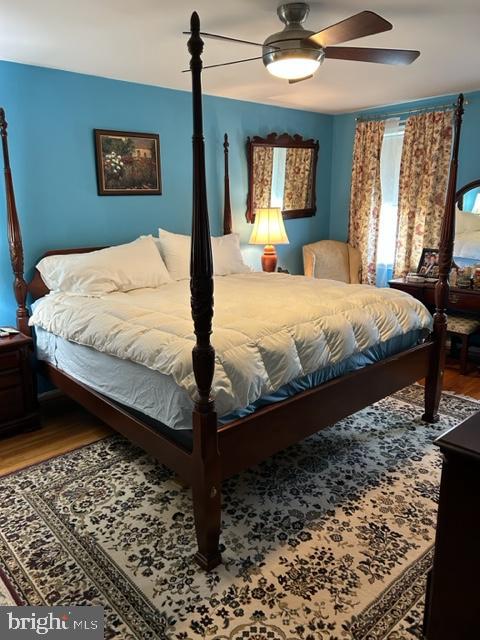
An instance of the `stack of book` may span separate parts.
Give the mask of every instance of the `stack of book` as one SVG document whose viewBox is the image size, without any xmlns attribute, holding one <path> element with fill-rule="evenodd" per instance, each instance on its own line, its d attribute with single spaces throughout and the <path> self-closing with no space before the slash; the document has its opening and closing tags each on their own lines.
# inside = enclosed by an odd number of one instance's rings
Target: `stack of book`
<svg viewBox="0 0 480 640">
<path fill-rule="evenodd" d="M 420 283 L 424 283 L 427 279 L 423 276 L 415 272 L 411 272 L 407 274 L 406 278 L 406 282 L 409 283 L 416 283 L 416 284 Z"/>
</svg>

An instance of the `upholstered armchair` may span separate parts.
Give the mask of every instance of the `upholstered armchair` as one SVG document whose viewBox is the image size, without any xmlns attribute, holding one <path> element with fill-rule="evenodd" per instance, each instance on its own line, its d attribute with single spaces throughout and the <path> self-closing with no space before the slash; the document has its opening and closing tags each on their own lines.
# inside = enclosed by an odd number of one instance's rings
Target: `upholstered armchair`
<svg viewBox="0 0 480 640">
<path fill-rule="evenodd" d="M 323 240 L 303 246 L 304 275 L 311 277 L 331 279 L 353 284 L 357 284 L 361 282 L 361 255 L 359 250 L 346 243 L 330 240 Z"/>
</svg>

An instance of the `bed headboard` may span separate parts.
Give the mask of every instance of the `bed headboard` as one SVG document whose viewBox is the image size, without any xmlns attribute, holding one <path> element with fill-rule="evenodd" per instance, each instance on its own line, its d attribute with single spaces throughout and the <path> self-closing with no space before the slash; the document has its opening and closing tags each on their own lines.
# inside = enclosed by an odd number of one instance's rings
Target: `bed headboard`
<svg viewBox="0 0 480 640">
<path fill-rule="evenodd" d="M 29 293 L 33 301 L 48 294 L 49 290 L 36 268 L 31 281 L 27 283 L 24 277 L 24 270 L 23 247 L 19 222 L 15 204 L 15 199 L 9 159 L 7 132 L 7 124 L 4 110 L 0 108 L 0 127 L 3 151 L 8 221 L 8 232 L 11 262 L 14 275 L 14 287 L 17 304 L 17 326 L 24 333 L 29 334 L 28 321 L 29 314 L 26 305 L 26 297 Z M 229 165 L 229 145 L 228 134 L 225 132 L 223 145 L 224 155 L 224 197 L 223 220 L 223 231 L 225 235 L 232 233 L 232 220 L 230 196 Z M 43 254 L 41 258 L 53 255 L 60 255 L 86 253 L 105 248 L 104 246 L 92 246 L 75 248 L 50 250 Z"/>
</svg>

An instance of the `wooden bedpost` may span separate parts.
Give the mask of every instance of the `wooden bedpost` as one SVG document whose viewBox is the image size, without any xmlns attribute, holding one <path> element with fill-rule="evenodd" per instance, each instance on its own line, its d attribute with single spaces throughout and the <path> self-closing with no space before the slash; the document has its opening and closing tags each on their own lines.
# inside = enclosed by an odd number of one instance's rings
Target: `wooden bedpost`
<svg viewBox="0 0 480 640">
<path fill-rule="evenodd" d="M 225 235 L 232 233 L 232 219 L 230 195 L 229 166 L 229 147 L 228 134 L 225 132 L 223 145 L 224 149 L 224 203 L 223 220 L 224 226 L 223 230 Z"/>
<path fill-rule="evenodd" d="M 191 278 L 191 305 L 196 341 L 192 354 L 194 374 L 198 391 L 193 413 L 193 452 L 194 470 L 192 484 L 193 501 L 198 548 L 195 558 L 198 564 L 208 572 L 221 562 L 219 543 L 221 519 L 221 480 L 220 459 L 218 446 L 217 417 L 211 391 L 215 365 L 215 351 L 210 341 L 213 313 L 213 266 L 207 201 L 202 111 L 202 95 L 201 82 L 203 41 L 200 36 L 200 21 L 197 13 L 193 12 L 191 18 L 191 35 L 187 45 L 191 56 L 190 65 L 192 80 L 193 124 L 193 201 L 190 274 Z"/>
<path fill-rule="evenodd" d="M 455 229 L 455 202 L 460 137 L 463 112 L 464 97 L 461 93 L 458 98 L 454 115 L 454 136 L 445 209 L 445 213 L 442 224 L 439 252 L 439 278 L 435 288 L 435 304 L 436 310 L 434 315 L 433 334 L 434 347 L 425 384 L 425 412 L 422 419 L 431 423 L 438 421 L 438 409 L 442 390 L 445 361 L 445 346 L 447 331 L 447 317 L 446 312 L 448 304 L 450 286 L 449 279 L 453 256 Z"/>
<path fill-rule="evenodd" d="M 30 329 L 28 325 L 29 314 L 26 305 L 26 299 L 28 290 L 28 286 L 24 278 L 24 259 L 22 239 L 18 216 L 16 207 L 13 183 L 10 166 L 7 133 L 7 125 L 4 108 L 0 108 L 0 133 L 2 141 L 6 200 L 7 220 L 7 229 L 10 257 L 14 280 L 13 288 L 17 304 L 16 317 L 17 328 L 26 335 L 30 335 Z"/>
</svg>

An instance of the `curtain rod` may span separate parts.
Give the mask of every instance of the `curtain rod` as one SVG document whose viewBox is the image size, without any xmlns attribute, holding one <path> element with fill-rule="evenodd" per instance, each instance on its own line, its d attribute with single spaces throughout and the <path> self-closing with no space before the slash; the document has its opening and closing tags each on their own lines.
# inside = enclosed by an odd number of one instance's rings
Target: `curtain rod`
<svg viewBox="0 0 480 640">
<path fill-rule="evenodd" d="M 387 119 L 403 115 L 410 115 L 416 113 L 424 112 L 445 111 L 449 110 L 454 111 L 456 107 L 456 103 L 449 103 L 449 104 L 425 106 L 416 109 L 406 110 L 390 113 L 382 113 L 367 115 L 363 115 L 356 117 L 355 121 L 366 121 L 378 119 Z M 470 103 L 466 100 L 463 104 L 467 105 Z"/>
</svg>

